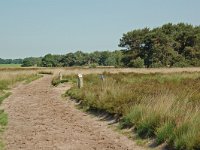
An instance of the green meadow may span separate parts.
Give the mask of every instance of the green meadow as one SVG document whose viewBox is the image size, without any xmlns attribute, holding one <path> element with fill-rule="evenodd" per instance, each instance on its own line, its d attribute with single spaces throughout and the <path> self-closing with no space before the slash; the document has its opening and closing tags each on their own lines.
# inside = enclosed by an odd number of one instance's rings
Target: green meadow
<svg viewBox="0 0 200 150">
<path fill-rule="evenodd" d="M 21 64 L 0 64 L 0 67 L 6 68 L 10 68 L 11 67 L 16 68 L 21 67 Z"/>
</svg>

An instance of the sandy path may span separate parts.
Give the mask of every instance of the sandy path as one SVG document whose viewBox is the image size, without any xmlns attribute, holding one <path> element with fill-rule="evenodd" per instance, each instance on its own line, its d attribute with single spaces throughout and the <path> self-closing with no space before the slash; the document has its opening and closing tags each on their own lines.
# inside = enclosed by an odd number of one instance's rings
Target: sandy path
<svg viewBox="0 0 200 150">
<path fill-rule="evenodd" d="M 4 102 L 3 106 L 9 117 L 8 129 L 5 132 L 3 138 L 5 142 L 7 150 L 77 150 L 108 150 L 112 149 L 123 150 L 130 150 L 128 149 L 141 150 L 132 141 L 121 135 L 113 131 L 107 127 L 106 122 L 100 121 L 96 118 L 90 116 L 76 109 L 73 102 L 68 101 L 64 101 L 61 97 L 62 93 L 70 87 L 68 86 L 55 88 L 50 85 L 51 80 L 51 76 L 46 76 L 27 85 L 22 85 L 13 90 L 13 94 L 6 100 Z"/>
</svg>

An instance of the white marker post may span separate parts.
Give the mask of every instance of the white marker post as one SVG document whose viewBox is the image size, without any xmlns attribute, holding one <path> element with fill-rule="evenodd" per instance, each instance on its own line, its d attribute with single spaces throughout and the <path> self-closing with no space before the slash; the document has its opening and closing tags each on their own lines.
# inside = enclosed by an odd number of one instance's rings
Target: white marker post
<svg viewBox="0 0 200 150">
<path fill-rule="evenodd" d="M 83 75 L 82 74 L 78 74 L 78 88 L 82 88 L 83 86 Z"/>
<path fill-rule="evenodd" d="M 103 82 L 105 79 L 105 78 L 103 74 L 100 74 L 100 78 Z"/>
<path fill-rule="evenodd" d="M 60 71 L 59 73 L 59 76 L 60 82 L 63 78 L 62 73 Z"/>
</svg>

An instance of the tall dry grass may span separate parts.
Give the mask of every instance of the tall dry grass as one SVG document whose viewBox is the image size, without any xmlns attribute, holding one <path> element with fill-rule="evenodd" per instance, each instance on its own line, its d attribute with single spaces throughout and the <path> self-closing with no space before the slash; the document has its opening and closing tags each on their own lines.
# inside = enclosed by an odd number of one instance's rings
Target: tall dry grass
<svg viewBox="0 0 200 150">
<path fill-rule="evenodd" d="M 144 137 L 142 138 L 152 137 L 156 138 L 157 145 L 165 142 L 170 146 L 177 149 L 200 149 L 200 72 L 195 72 L 191 73 L 185 72 L 180 73 L 169 73 L 165 74 L 159 73 L 142 74 L 136 73 L 123 73 L 115 74 L 105 73 L 105 82 L 101 81 L 98 75 L 93 74 L 84 76 L 84 88 L 80 89 L 74 87 L 67 92 L 68 95 L 81 101 L 82 106 L 86 109 L 94 109 L 103 110 L 113 114 L 118 114 L 122 116 L 122 120 L 120 122 L 120 128 L 133 127 L 139 136 Z M 75 81 L 73 76 L 66 76 L 64 80 Z"/>
<path fill-rule="evenodd" d="M 0 71 L 0 96 L 4 96 L 2 95 L 6 94 L 7 90 L 8 90 L 17 83 L 21 82 L 22 81 L 29 82 L 33 80 L 38 78 L 39 76 L 37 74 L 37 70 L 33 69 L 27 69 L 11 68 L 1 68 Z"/>
</svg>

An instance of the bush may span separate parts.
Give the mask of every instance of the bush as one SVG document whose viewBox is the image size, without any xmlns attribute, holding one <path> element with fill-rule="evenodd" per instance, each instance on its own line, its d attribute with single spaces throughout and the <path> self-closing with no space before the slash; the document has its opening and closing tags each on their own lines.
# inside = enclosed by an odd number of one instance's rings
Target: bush
<svg viewBox="0 0 200 150">
<path fill-rule="evenodd" d="M 191 60 L 191 65 L 194 66 L 198 66 L 196 67 L 200 66 L 200 60 L 196 58 Z"/>
<path fill-rule="evenodd" d="M 89 68 L 96 68 L 98 65 L 99 64 L 93 63 L 89 65 Z"/>
<path fill-rule="evenodd" d="M 144 66 L 144 60 L 139 57 L 135 59 L 130 61 L 129 65 L 130 67 L 139 68 L 143 68 Z"/>
<path fill-rule="evenodd" d="M 150 67 L 154 68 L 158 68 L 163 67 L 163 64 L 161 62 L 157 62 L 152 64 L 151 65 Z"/>
<path fill-rule="evenodd" d="M 175 62 L 177 63 L 173 64 L 173 67 L 190 67 L 191 66 L 190 63 L 185 60 L 186 61 Z"/>
</svg>

